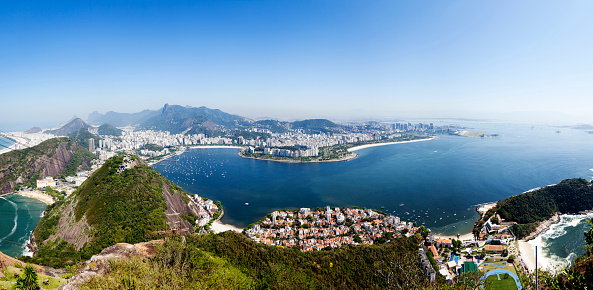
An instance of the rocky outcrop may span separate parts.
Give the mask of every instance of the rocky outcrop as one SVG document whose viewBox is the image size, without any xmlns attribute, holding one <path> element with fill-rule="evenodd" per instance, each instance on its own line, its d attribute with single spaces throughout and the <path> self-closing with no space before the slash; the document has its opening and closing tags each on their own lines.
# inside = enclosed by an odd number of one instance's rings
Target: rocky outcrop
<svg viewBox="0 0 593 290">
<path fill-rule="evenodd" d="M 91 257 L 91 259 L 83 263 L 83 267 L 72 277 L 64 284 L 57 289 L 68 290 L 78 289 L 80 285 L 96 275 L 104 275 L 109 269 L 109 260 L 130 258 L 137 256 L 144 258 L 149 258 L 154 256 L 157 252 L 156 245 L 162 243 L 162 240 L 149 241 L 149 242 L 134 244 L 121 243 L 108 247 L 98 254 Z"/>
<path fill-rule="evenodd" d="M 76 221 L 74 209 L 76 208 L 77 200 L 73 200 L 71 203 L 63 206 L 60 212 L 60 218 L 58 224 L 56 233 L 50 236 L 47 240 L 43 241 L 43 244 L 56 240 L 60 240 L 65 241 L 73 245 L 77 251 L 81 250 L 86 243 L 90 240 L 91 232 L 92 228 L 88 225 L 86 217 L 85 215 L 78 221 Z"/>
<path fill-rule="evenodd" d="M 166 214 L 167 218 L 167 222 L 170 226 L 172 230 L 176 231 L 192 233 L 193 229 L 193 225 L 187 221 L 183 219 L 181 215 L 188 215 L 192 211 L 188 205 L 184 200 L 182 193 L 172 193 L 168 185 L 164 183 L 162 187 L 163 191 L 163 196 L 165 199 L 167 207 Z"/>
<path fill-rule="evenodd" d="M 0 194 L 12 192 L 17 183 L 21 182 L 25 182 L 33 178 L 42 178 L 60 175 L 67 167 L 73 156 L 75 155 L 78 145 L 69 139 L 65 138 L 54 139 L 48 140 L 34 147 L 22 150 L 16 150 L 0 155 Z M 90 163 L 85 158 L 79 168 L 90 166 Z"/>
<path fill-rule="evenodd" d="M 71 147 L 69 151 L 67 142 L 61 142 L 55 152 L 48 158 L 40 158 L 35 161 L 33 166 L 35 172 L 41 172 L 40 178 L 44 178 L 50 176 L 55 176 L 61 174 L 65 169 L 70 160 L 75 153 L 75 149 Z"/>
</svg>

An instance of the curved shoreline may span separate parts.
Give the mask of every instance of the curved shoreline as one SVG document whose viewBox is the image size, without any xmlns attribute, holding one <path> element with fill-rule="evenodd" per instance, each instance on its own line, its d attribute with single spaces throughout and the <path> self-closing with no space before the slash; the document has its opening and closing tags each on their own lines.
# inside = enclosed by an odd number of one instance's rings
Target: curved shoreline
<svg viewBox="0 0 593 290">
<path fill-rule="evenodd" d="M 20 192 L 15 192 L 12 194 L 16 194 L 39 200 L 49 205 L 53 204 L 55 202 L 53 198 L 53 197 L 39 191 L 32 191 L 26 192 L 18 191 Z"/>
<path fill-rule="evenodd" d="M 55 203 L 54 198 L 40 191 L 36 190 L 37 191 L 33 191 L 23 192 L 24 191 L 11 192 L 0 194 L 0 197 L 8 196 L 13 195 L 19 195 L 27 197 L 41 201 L 48 205 Z"/>
<path fill-rule="evenodd" d="M 215 220 L 212 222 L 211 227 L 210 226 L 212 232 L 216 233 L 220 233 L 228 231 L 233 231 L 241 233 L 244 230 L 240 228 L 230 224 L 225 224 L 220 221 L 224 214 L 224 209 L 223 209 L 220 216 Z"/>
<path fill-rule="evenodd" d="M 432 136 L 432 137 L 424 139 L 417 139 L 404 141 L 384 142 L 366 144 L 357 146 L 347 149 L 350 153 L 351 152 L 368 148 L 380 146 L 391 145 L 396 144 L 411 143 L 423 141 L 427 141 L 432 140 L 437 138 L 437 136 Z"/>
<path fill-rule="evenodd" d="M 17 148 L 19 140 L 15 140 L 14 137 L 10 136 L 6 136 L 12 139 L 12 140 L 9 141 L 15 142 L 7 147 L 3 146 L 0 147 L 0 154 L 2 154 L 10 152 L 14 150 L 17 150 Z M 6 139 L 8 138 L 3 138 Z"/>
<path fill-rule="evenodd" d="M 534 245 L 528 242 L 534 239 L 547 230 L 550 226 L 559 222 L 559 213 L 557 212 L 554 216 L 540 223 L 534 232 L 531 233 L 526 237 L 520 240 L 517 240 L 517 248 L 520 254 L 520 258 L 527 267 L 529 271 L 533 271 L 536 267 L 535 256 L 535 250 Z M 540 258 L 537 264 L 538 268 L 547 268 L 551 265 L 543 264 Z"/>
</svg>

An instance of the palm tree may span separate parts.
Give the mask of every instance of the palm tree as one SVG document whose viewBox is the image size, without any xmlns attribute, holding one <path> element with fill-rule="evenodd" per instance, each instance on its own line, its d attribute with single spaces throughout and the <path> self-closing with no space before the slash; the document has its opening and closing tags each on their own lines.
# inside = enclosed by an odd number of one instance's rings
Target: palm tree
<svg viewBox="0 0 593 290">
<path fill-rule="evenodd" d="M 34 269 L 31 265 L 27 265 L 24 269 L 24 278 L 20 276 L 16 279 L 16 288 L 22 290 L 38 290 L 41 288 L 40 287 L 37 282 L 38 277 L 37 274 Z"/>
</svg>

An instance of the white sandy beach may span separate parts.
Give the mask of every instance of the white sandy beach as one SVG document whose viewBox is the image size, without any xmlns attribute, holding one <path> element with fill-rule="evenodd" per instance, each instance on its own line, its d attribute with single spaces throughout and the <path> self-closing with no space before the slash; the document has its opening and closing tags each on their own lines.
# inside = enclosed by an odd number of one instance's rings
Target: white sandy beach
<svg viewBox="0 0 593 290">
<path fill-rule="evenodd" d="M 53 198 L 50 196 L 40 191 L 20 191 L 14 193 L 20 195 L 25 196 L 39 200 L 49 205 L 53 204 L 54 202 Z"/>
<path fill-rule="evenodd" d="M 471 233 L 461 234 L 458 239 L 457 236 L 458 235 L 450 236 L 435 234 L 436 239 L 437 238 L 444 239 L 452 239 L 461 240 L 462 242 L 469 241 L 474 241 L 474 237 L 472 233 L 470 232 Z"/>
<path fill-rule="evenodd" d="M 202 146 L 193 146 L 188 148 L 193 149 L 204 149 L 221 148 L 240 149 L 244 148 L 243 147 L 237 146 L 233 146 L 215 145 L 204 145 Z"/>
<path fill-rule="evenodd" d="M 518 246 L 521 257 L 526 265 L 528 267 L 529 271 L 533 271 L 535 268 L 535 253 L 533 245 L 525 241 L 521 240 L 518 241 Z M 538 260 L 538 267 L 542 267 L 541 263 Z"/>
<path fill-rule="evenodd" d="M 221 223 L 219 220 L 213 222 L 211 228 L 214 233 L 219 233 L 223 232 L 228 231 L 242 232 L 243 229 L 230 225 Z"/>
<path fill-rule="evenodd" d="M 553 224 L 557 223 L 560 220 L 558 212 L 553 217 L 545 221 L 541 222 L 535 231 L 527 237 L 522 240 L 518 240 L 518 247 L 520 254 L 528 268 L 530 272 L 535 269 L 535 248 L 532 242 L 535 239 L 549 228 Z M 551 265 L 545 262 L 545 260 L 540 258 L 538 261 L 538 268 L 545 269 L 543 268 L 550 269 Z M 539 253 L 541 256 L 541 249 Z"/>
<path fill-rule="evenodd" d="M 381 146 L 396 144 L 410 143 L 417 142 L 433 140 L 433 139 L 438 138 L 435 136 L 430 138 L 406 141 L 391 142 L 377 143 L 369 144 L 353 147 L 348 149 L 349 152 L 351 152 L 367 148 Z"/>
<path fill-rule="evenodd" d="M 17 144 L 16 143 L 12 145 L 7 148 L 3 147 L 0 147 L 1 151 L 0 149 L 0 155 L 11 151 L 16 149 Z"/>
</svg>

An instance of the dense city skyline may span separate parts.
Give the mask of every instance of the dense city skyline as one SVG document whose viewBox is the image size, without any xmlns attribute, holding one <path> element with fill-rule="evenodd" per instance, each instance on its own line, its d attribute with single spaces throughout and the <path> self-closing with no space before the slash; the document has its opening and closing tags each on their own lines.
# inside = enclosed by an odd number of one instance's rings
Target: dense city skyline
<svg viewBox="0 0 593 290">
<path fill-rule="evenodd" d="M 593 122 L 588 110 L 593 106 L 591 80 L 593 75 L 592 39 L 585 37 L 593 23 L 589 16 L 593 4 L 585 1 L 560 2 L 546 1 L 480 3 L 468 1 L 433 1 L 428 3 L 300 1 L 217 2 L 161 1 L 120 2 L 108 1 L 82 3 L 71 1 L 51 2 L 30 1 L 5 3 L 0 5 L 0 38 L 8 40 L 0 49 L 0 94 L 3 99 L 1 127 L 55 126 L 76 115 L 84 119 L 93 111 L 137 112 L 146 109 L 160 109 L 165 103 L 215 108 L 254 119 L 266 117 L 287 120 L 324 117 L 334 120 L 420 118 L 473 118 L 578 123 Z"/>
</svg>

